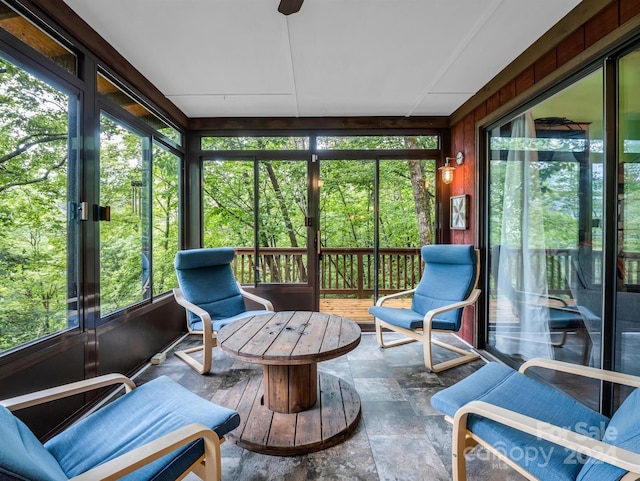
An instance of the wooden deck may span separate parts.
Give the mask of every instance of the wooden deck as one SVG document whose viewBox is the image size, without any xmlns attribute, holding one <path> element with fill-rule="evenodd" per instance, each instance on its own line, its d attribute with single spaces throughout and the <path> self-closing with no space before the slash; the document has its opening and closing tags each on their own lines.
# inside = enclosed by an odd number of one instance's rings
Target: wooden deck
<svg viewBox="0 0 640 481">
<path fill-rule="evenodd" d="M 372 315 L 371 317 L 367 309 L 373 305 L 373 299 L 320 299 L 320 312 L 342 316 L 350 319 L 358 323 L 369 323 L 373 324 L 374 320 Z M 394 307 L 411 307 L 411 296 L 406 298 L 392 299 L 385 303 L 385 306 Z"/>
</svg>

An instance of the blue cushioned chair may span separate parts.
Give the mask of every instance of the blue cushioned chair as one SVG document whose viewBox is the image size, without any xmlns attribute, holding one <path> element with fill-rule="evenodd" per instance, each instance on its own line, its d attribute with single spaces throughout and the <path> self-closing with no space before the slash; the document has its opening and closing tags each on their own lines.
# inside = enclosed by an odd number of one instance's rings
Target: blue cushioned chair
<svg viewBox="0 0 640 481">
<path fill-rule="evenodd" d="M 176 255 L 174 264 L 179 284 L 173 291 L 176 301 L 186 309 L 188 333 L 203 335 L 203 345 L 176 352 L 177 356 L 202 375 L 210 371 L 212 362 L 212 350 L 216 345 L 215 333 L 227 324 L 246 317 L 265 313 L 265 310 L 273 311 L 273 306 L 270 301 L 243 290 L 234 278 L 231 265 L 236 253 L 232 248 L 207 248 L 179 251 Z M 247 310 L 244 299 L 248 299 L 264 306 L 264 310 Z M 191 354 L 203 350 L 202 363 L 195 359 Z"/>
<path fill-rule="evenodd" d="M 225 434 L 239 425 L 240 419 L 236 411 L 212 403 L 192 393 L 167 377 L 160 377 L 137 388 L 131 380 L 119 374 L 111 374 L 0 401 L 0 480 L 54 481 L 63 480 L 160 480 L 173 481 L 192 471 L 204 480 L 217 480 L 221 479 L 220 448 Z M 124 385 L 126 393 L 53 437 L 43 445 L 22 421 L 14 415 L 13 411 L 88 391 L 118 384 Z"/>
<path fill-rule="evenodd" d="M 557 481 L 603 481 L 636 480 L 640 475 L 640 389 L 640 377 L 552 360 L 532 359 L 522 365 L 518 371 L 497 363 L 490 363 L 456 384 L 434 395 L 431 402 L 434 408 L 442 412 L 453 425 L 452 459 L 453 480 L 466 480 L 466 454 L 479 443 L 530 480 Z M 543 368 L 635 387 L 611 419 L 589 408 L 570 396 L 526 375 L 527 370 L 533 367 Z"/>
<path fill-rule="evenodd" d="M 418 286 L 414 289 L 382 297 L 368 310 L 375 318 L 378 345 L 385 348 L 421 340 L 423 344 L 425 366 L 433 372 L 438 372 L 480 358 L 476 353 L 467 351 L 432 338 L 432 331 L 458 332 L 461 326 L 463 308 L 476 302 L 480 292 L 477 286 L 479 271 L 479 262 L 476 250 L 470 245 L 431 245 L 422 247 L 421 252 L 425 265 L 423 275 Z M 434 365 L 432 357 L 432 343 L 456 353 L 457 357 Z M 411 308 L 389 307 L 383 306 L 388 300 L 413 294 Z M 383 328 L 405 334 L 404 338 L 390 342 L 383 342 Z"/>
</svg>

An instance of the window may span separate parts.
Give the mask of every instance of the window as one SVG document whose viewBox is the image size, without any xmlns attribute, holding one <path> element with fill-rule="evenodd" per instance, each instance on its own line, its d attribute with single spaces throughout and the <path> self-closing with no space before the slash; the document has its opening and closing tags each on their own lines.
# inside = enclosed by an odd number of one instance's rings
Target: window
<svg viewBox="0 0 640 481">
<path fill-rule="evenodd" d="M 307 227 L 304 219 L 308 215 L 307 194 L 307 163 L 303 161 L 262 160 L 215 160 L 205 162 L 203 177 L 204 246 L 209 247 L 227 246 L 236 248 L 236 278 L 243 284 L 258 282 L 273 283 L 307 283 Z M 254 259 L 256 241 L 259 248 L 259 260 Z"/>
<path fill-rule="evenodd" d="M 100 226 L 100 303 L 102 316 L 150 297 L 150 207 L 149 198 L 150 182 L 150 138 L 137 133 L 103 113 L 101 117 L 100 156 L 100 212 L 95 214 L 101 219 Z"/>
<path fill-rule="evenodd" d="M 179 246 L 179 229 L 178 220 L 179 211 L 178 184 L 179 178 L 180 158 L 156 142 L 153 147 L 152 205 L 152 222 L 151 265 L 153 266 L 151 278 L 144 272 L 148 266 L 143 265 L 143 279 L 152 281 L 153 295 L 164 293 L 177 285 L 174 266 L 174 258 Z"/>
<path fill-rule="evenodd" d="M 317 139 L 317 145 L 319 150 L 328 150 L 332 149 L 341 150 L 381 150 L 386 149 L 390 150 L 407 149 L 439 149 L 439 136 L 434 135 L 432 136 L 319 136 Z"/>
<path fill-rule="evenodd" d="M 71 194 L 75 188 L 75 152 L 68 148 L 76 134 L 76 127 L 72 120 L 76 118 L 77 101 L 75 97 L 56 89 L 5 59 L 0 58 L 0 346 L 0 352 L 28 342 L 78 325 L 76 271 L 77 242 L 74 227 L 75 211 L 68 209 L 75 197 Z"/>
<path fill-rule="evenodd" d="M 232 151 L 253 150 L 305 150 L 309 149 L 309 137 L 225 137 L 214 137 L 206 136 L 201 138 L 201 148 L 204 150 L 228 150 Z"/>
</svg>

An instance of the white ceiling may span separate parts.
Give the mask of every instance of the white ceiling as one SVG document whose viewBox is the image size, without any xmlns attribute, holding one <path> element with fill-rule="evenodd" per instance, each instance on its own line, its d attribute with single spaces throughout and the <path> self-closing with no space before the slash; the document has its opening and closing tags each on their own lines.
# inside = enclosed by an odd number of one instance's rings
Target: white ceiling
<svg viewBox="0 0 640 481">
<path fill-rule="evenodd" d="M 446 116 L 452 113 L 575 6 L 581 0 L 306 0 L 298 13 L 286 16 L 277 12 L 278 0 L 63 0 L 189 117 Z"/>
</svg>

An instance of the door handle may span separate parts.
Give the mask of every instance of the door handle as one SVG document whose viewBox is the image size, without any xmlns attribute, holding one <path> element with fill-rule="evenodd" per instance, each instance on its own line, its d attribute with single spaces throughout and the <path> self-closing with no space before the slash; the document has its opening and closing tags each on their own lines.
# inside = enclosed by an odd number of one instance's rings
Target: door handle
<svg viewBox="0 0 640 481">
<path fill-rule="evenodd" d="M 105 221 L 109 222 L 110 220 L 110 206 L 102 206 L 94 204 L 93 208 L 94 212 L 94 219 L 100 221 Z"/>
<path fill-rule="evenodd" d="M 319 229 L 316 234 L 316 245 L 317 255 L 321 256 L 322 254 L 322 249 L 321 232 Z"/>
</svg>

